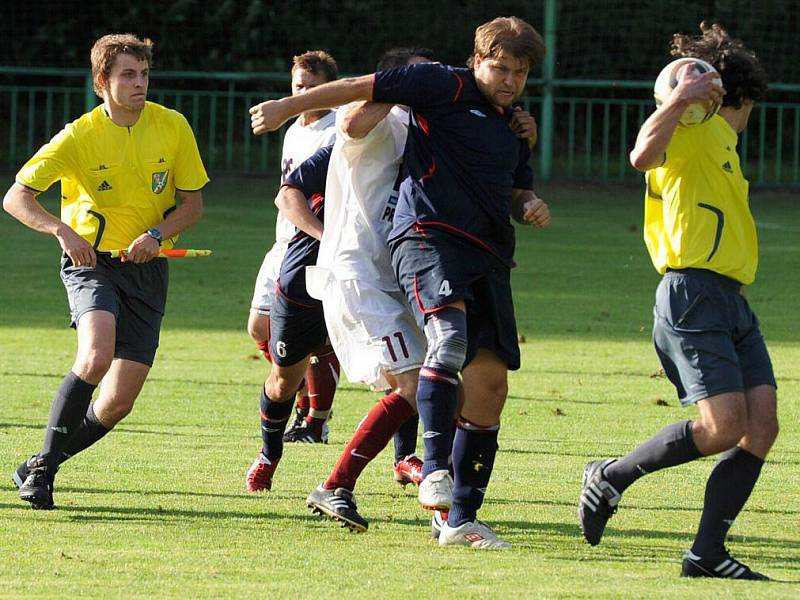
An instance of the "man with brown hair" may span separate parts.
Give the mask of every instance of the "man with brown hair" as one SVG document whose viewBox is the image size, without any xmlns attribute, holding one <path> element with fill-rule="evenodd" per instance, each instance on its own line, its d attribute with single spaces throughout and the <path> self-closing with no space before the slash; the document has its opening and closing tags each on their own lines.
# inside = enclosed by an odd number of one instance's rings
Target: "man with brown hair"
<svg viewBox="0 0 800 600">
<path fill-rule="evenodd" d="M 298 395 L 295 419 L 291 427 L 284 433 L 290 415 L 271 415 L 268 420 L 261 401 L 262 450 L 253 462 L 246 475 L 246 489 L 252 493 L 270 489 L 272 476 L 275 467 L 263 451 L 269 446 L 274 448 L 277 443 L 267 444 L 267 429 L 276 429 L 267 421 L 281 420 L 281 442 L 325 443 L 327 439 L 327 421 L 338 381 L 339 363 L 331 348 L 328 346 L 313 356 L 305 374 L 306 386 Z M 280 210 L 276 222 L 276 240 L 263 259 L 256 281 L 247 327 L 250 335 L 267 360 L 272 360 L 270 353 L 270 311 L 274 301 L 279 271 L 288 246 L 295 233 L 295 227 Z M 318 150 L 331 144 L 335 136 L 335 113 L 328 110 L 310 110 L 305 112 L 287 129 L 283 144 L 281 167 L 281 184 L 302 163 Z M 338 68 L 333 56 L 321 50 L 314 50 L 294 57 L 291 72 L 292 95 L 300 95 L 315 87 L 338 78 Z"/>
<path fill-rule="evenodd" d="M 428 349 L 420 374 L 416 403 L 424 427 L 425 479 L 419 489 L 420 503 L 427 509 L 450 509 L 448 520 L 441 528 L 439 545 L 457 544 L 494 549 L 511 547 L 476 518 L 493 468 L 500 417 L 507 393 L 507 370 L 519 368 L 519 352 L 510 283 L 515 231 L 508 217 L 540 228 L 549 222 L 549 208 L 533 193 L 529 146 L 509 128 L 513 103 L 523 92 L 529 70 L 540 62 L 545 51 L 542 39 L 530 25 L 515 17 L 496 19 L 477 28 L 471 70 L 432 64 L 411 65 L 321 86 L 303 98 L 286 98 L 251 108 L 253 129 L 256 133 L 273 129 L 302 107 L 323 104 L 334 106 L 358 100 L 403 104 L 412 108 L 405 162 L 409 174 L 402 184 L 389 240 L 394 268 L 402 290 L 424 323 Z M 453 480 L 448 472 L 459 372 L 463 379 L 465 399 L 452 445 Z"/>
<path fill-rule="evenodd" d="M 69 124 L 31 158 L 18 173 L 3 202 L 4 209 L 32 230 L 54 235 L 62 248 L 61 277 L 67 292 L 73 325 L 78 333 L 78 350 L 74 365 L 60 385 L 52 404 L 42 451 L 19 467 L 12 477 L 20 491 L 20 497 L 40 509 L 54 509 L 52 493 L 54 477 L 60 463 L 98 441 L 130 412 L 153 363 L 167 294 L 168 273 L 166 259 L 157 258 L 160 248 L 172 248 L 178 234 L 198 221 L 202 214 L 202 189 L 208 181 L 191 128 L 183 115 L 146 100 L 153 43 L 125 33 L 103 36 L 92 46 L 91 57 L 95 91 L 104 100 L 100 106 Z M 61 219 L 49 213 L 38 202 L 36 196 L 61 180 Z M 102 379 L 103 383 L 98 399 L 91 405 L 92 393 Z M 111 258 L 109 250 L 126 249 L 124 258 Z"/>
</svg>

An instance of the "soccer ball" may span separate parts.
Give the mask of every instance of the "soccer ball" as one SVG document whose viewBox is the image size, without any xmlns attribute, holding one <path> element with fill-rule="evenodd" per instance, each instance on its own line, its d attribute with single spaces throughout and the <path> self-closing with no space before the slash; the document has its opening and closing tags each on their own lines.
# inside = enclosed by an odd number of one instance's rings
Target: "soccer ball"
<svg viewBox="0 0 800 600">
<path fill-rule="evenodd" d="M 656 105 L 660 107 L 678 84 L 677 75 L 683 65 L 693 62 L 695 70 L 702 74 L 711 71 L 716 72 L 715 68 L 707 62 L 697 58 L 685 57 L 673 61 L 664 67 L 657 77 L 654 87 L 654 94 Z M 680 119 L 680 123 L 687 126 L 697 125 L 706 121 L 719 111 L 720 103 L 710 101 L 705 103 L 692 103 L 685 111 Z M 713 80 L 716 85 L 722 85 L 722 80 L 718 77 Z"/>
</svg>

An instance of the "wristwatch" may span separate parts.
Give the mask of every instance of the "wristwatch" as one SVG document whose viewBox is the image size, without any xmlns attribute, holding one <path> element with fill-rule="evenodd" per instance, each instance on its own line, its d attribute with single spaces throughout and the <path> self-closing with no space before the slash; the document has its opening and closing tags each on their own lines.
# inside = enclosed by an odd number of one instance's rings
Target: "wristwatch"
<svg viewBox="0 0 800 600">
<path fill-rule="evenodd" d="M 157 228 L 151 228 L 146 231 L 146 234 L 156 240 L 160 246 L 162 242 L 163 238 L 161 231 Z"/>
</svg>

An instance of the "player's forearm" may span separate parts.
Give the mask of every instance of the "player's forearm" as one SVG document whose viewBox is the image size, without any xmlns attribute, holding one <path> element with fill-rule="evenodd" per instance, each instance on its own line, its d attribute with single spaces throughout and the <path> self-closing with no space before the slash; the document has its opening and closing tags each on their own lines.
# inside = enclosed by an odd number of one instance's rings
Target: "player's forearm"
<svg viewBox="0 0 800 600">
<path fill-rule="evenodd" d="M 393 105 L 386 103 L 360 102 L 353 105 L 348 111 L 341 123 L 341 129 L 348 138 L 358 139 L 366 137 L 373 128 L 388 115 Z"/>
<path fill-rule="evenodd" d="M 327 109 L 361 100 L 367 101 L 372 100 L 374 75 L 367 75 L 361 77 L 338 80 L 315 87 L 301 94 L 286 97 L 278 100 L 264 102 L 251 108 L 251 125 L 253 132 L 257 135 L 276 130 L 287 120 L 304 112 Z"/>
<path fill-rule="evenodd" d="M 53 215 L 43 208 L 36 198 L 37 193 L 21 184 L 15 182 L 9 189 L 3 200 L 3 209 L 16 219 L 34 231 L 59 237 L 68 226 L 57 217 Z"/>
<path fill-rule="evenodd" d="M 162 237 L 165 240 L 173 237 L 186 230 L 198 222 L 202 218 L 203 210 L 203 203 L 202 192 L 198 190 L 189 192 L 178 191 L 179 204 L 163 221 L 155 226 L 161 231 Z"/>
<path fill-rule="evenodd" d="M 651 115 L 644 123 L 639 131 L 634 149 L 630 153 L 630 162 L 633 167 L 642 172 L 659 166 L 663 163 L 666 150 L 682 115 L 688 105 L 686 101 L 678 100 L 672 101 L 668 100 Z"/>
<path fill-rule="evenodd" d="M 303 93 L 283 98 L 279 102 L 286 103 L 291 116 L 295 116 L 307 111 L 333 108 L 359 100 L 368 101 L 372 99 L 374 76 L 370 75 L 349 78 L 333 81 L 313 88 Z"/>
<path fill-rule="evenodd" d="M 283 186 L 280 190 L 275 200 L 275 204 L 281 212 L 296 228 L 317 240 L 321 240 L 323 229 L 323 225 L 320 221 L 309 208 L 306 198 L 301 190 L 293 187 Z"/>
</svg>

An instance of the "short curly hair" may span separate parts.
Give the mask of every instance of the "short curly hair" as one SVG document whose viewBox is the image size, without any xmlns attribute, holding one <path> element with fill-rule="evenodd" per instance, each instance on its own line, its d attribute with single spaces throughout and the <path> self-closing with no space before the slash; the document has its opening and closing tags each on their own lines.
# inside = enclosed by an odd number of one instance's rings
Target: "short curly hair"
<svg viewBox="0 0 800 600">
<path fill-rule="evenodd" d="M 298 69 L 304 70 L 324 78 L 326 83 L 338 79 L 339 74 L 338 66 L 333 56 L 323 50 L 312 50 L 293 57 L 293 65 L 291 71 L 292 75 Z"/>
<path fill-rule="evenodd" d="M 675 34 L 672 39 L 670 53 L 676 57 L 688 57 L 699 58 L 713 65 L 720 74 L 726 92 L 722 105 L 740 109 L 744 100 L 759 101 L 764 99 L 767 89 L 767 76 L 755 53 L 744 46 L 743 42 L 730 36 L 724 28 L 716 23 L 710 24 L 705 21 L 700 23 L 701 36 L 692 36 L 681 34 Z"/>
</svg>

